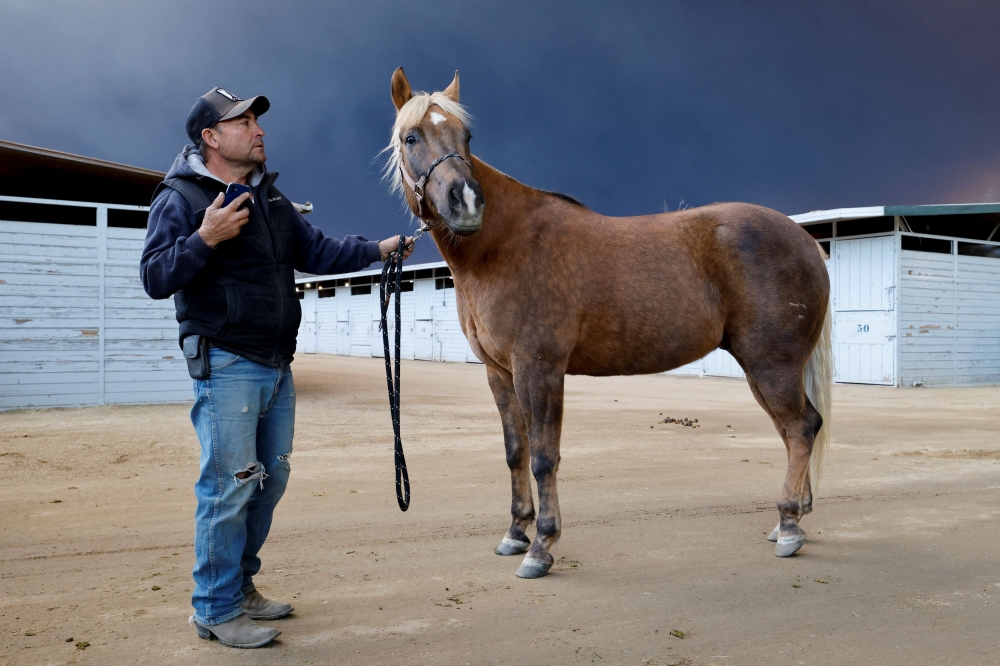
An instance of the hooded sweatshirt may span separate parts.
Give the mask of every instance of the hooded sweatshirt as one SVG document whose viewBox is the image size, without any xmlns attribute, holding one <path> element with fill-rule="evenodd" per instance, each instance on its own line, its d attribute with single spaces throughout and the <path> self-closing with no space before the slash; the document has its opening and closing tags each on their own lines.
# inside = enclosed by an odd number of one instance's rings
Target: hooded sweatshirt
<svg viewBox="0 0 1000 666">
<path fill-rule="evenodd" d="M 362 270 L 381 257 L 377 242 L 358 236 L 348 236 L 342 241 L 327 237 L 309 223 L 273 185 L 278 174 L 259 167 L 249 177 L 254 200 L 243 205 L 250 209 L 250 217 L 237 236 L 209 248 L 197 233 L 207 207 L 227 185 L 208 171 L 200 153 L 190 144 L 178 156 L 153 198 L 140 267 L 142 283 L 149 297 L 163 299 L 173 295 L 181 340 L 192 333 L 206 336 L 218 347 L 274 368 L 292 361 L 301 314 L 293 270 L 316 274 L 329 274 Z"/>
</svg>

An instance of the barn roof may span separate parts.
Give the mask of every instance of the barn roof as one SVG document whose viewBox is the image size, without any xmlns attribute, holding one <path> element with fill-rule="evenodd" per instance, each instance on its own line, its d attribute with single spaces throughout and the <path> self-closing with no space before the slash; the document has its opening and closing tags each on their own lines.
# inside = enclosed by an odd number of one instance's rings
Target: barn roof
<svg viewBox="0 0 1000 666">
<path fill-rule="evenodd" d="M 303 273 L 296 271 L 295 280 L 296 284 L 315 283 L 336 279 L 349 279 L 359 277 L 368 277 L 382 274 L 382 267 L 374 269 L 370 269 L 347 273 L 320 275 L 314 275 Z M 420 271 L 447 268 L 447 263 L 444 261 L 433 262 L 413 265 L 405 264 L 403 270 L 407 272 L 412 271 Z"/>
<path fill-rule="evenodd" d="M 0 195 L 47 199 L 148 206 L 156 186 L 166 175 L 162 172 L 54 150 L 0 140 Z"/>
<path fill-rule="evenodd" d="M 933 216 L 950 215 L 989 214 L 1000 213 L 1000 203 L 968 203 L 962 204 L 921 205 L 903 206 L 897 205 L 848 208 L 815 211 L 789 216 L 795 221 L 800 224 L 880 217 L 889 216 Z"/>
</svg>

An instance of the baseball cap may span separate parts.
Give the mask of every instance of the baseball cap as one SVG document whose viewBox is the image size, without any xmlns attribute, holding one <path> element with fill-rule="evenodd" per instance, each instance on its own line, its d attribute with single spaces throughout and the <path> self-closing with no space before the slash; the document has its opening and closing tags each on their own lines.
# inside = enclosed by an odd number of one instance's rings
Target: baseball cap
<svg viewBox="0 0 1000 666">
<path fill-rule="evenodd" d="M 222 88 L 216 87 L 198 99 L 190 110 L 186 123 L 187 136 L 195 143 L 201 135 L 202 130 L 213 127 L 218 122 L 234 118 L 249 110 L 259 117 L 269 109 L 270 104 L 267 98 L 263 96 L 257 96 L 245 100 Z"/>
</svg>

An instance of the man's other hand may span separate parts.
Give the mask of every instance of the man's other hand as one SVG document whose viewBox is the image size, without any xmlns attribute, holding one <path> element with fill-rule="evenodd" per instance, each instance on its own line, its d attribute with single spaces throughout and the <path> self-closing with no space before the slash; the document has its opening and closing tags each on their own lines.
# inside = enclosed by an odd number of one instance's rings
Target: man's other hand
<svg viewBox="0 0 1000 666">
<path fill-rule="evenodd" d="M 399 241 L 399 236 L 394 236 L 379 242 L 379 246 L 381 258 L 384 261 L 389 258 L 389 255 L 398 249 Z M 404 249 L 403 256 L 404 260 L 408 258 L 412 252 L 414 247 L 413 237 L 406 237 L 404 243 Z"/>
<path fill-rule="evenodd" d="M 224 194 L 220 193 L 213 202 L 206 210 L 203 222 L 197 233 L 210 248 L 214 248 L 221 242 L 235 237 L 240 233 L 240 229 L 249 220 L 249 209 L 238 210 L 243 203 L 249 198 L 250 194 L 245 192 L 236 198 L 227 206 L 223 208 L 221 206 L 224 201 Z"/>
</svg>

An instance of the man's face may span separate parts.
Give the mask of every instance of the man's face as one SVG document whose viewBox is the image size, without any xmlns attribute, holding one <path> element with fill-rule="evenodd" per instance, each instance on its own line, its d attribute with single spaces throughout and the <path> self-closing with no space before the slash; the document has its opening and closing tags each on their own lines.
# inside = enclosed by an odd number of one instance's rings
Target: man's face
<svg viewBox="0 0 1000 666">
<path fill-rule="evenodd" d="M 209 131 L 219 147 L 211 146 L 218 151 L 220 157 L 227 162 L 244 165 L 256 165 L 263 164 L 266 160 L 263 138 L 265 133 L 258 123 L 255 115 L 250 110 L 235 118 L 220 122 Z"/>
</svg>

